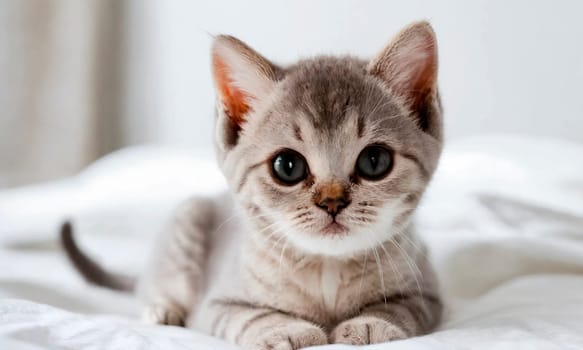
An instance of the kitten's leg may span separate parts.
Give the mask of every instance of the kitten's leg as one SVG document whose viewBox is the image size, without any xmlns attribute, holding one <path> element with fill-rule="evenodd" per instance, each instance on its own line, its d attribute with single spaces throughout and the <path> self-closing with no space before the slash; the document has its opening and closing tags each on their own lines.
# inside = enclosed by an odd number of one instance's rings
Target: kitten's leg
<svg viewBox="0 0 583 350">
<path fill-rule="evenodd" d="M 163 233 L 155 248 L 154 255 L 140 282 L 138 293 L 144 305 L 143 316 L 145 322 L 157 324 L 178 325 L 183 326 L 190 312 L 200 296 L 206 255 L 205 248 L 207 233 L 212 229 L 215 215 L 212 201 L 204 199 L 194 198 L 185 203 L 178 209 L 169 226 Z"/>
<path fill-rule="evenodd" d="M 239 301 L 226 300 L 224 301 L 216 301 L 217 310 L 212 327 L 212 334 L 239 345 L 246 350 L 294 350 L 306 347 L 328 344 L 326 333 L 318 326 L 310 322 L 291 315 L 286 314 L 277 310 Z"/>
<path fill-rule="evenodd" d="M 424 334 L 430 331 L 436 326 L 440 319 L 443 307 L 438 291 L 439 290 L 436 276 L 429 262 L 425 253 L 418 256 L 422 259 L 418 262 L 419 274 L 416 280 L 420 280 L 420 285 L 414 284 L 400 293 L 392 296 L 381 297 L 378 301 L 365 305 L 358 316 L 340 323 L 331 331 L 331 339 L 333 343 L 340 343 L 357 345 L 378 343 L 401 339 Z"/>
<path fill-rule="evenodd" d="M 442 305 L 438 295 L 428 294 L 411 291 L 410 293 L 406 293 L 391 297 L 366 306 L 358 316 L 340 323 L 331 333 L 332 343 L 339 343 L 357 345 L 380 343 L 420 335 L 430 331 L 437 323 L 441 314 Z"/>
</svg>

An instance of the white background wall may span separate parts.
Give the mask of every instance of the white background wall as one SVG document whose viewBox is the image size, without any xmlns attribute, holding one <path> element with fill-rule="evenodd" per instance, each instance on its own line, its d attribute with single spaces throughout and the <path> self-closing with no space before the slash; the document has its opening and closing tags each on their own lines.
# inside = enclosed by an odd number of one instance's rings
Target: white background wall
<svg viewBox="0 0 583 350">
<path fill-rule="evenodd" d="M 583 1 L 552 1 L 461 1 L 340 1 L 336 0 L 316 1 L 182 1 L 143 1 L 131 15 L 135 20 L 129 38 L 129 98 L 126 104 L 127 114 L 132 116 L 129 125 L 137 138 L 178 145 L 203 147 L 210 145 L 213 95 L 209 71 L 209 47 L 212 33 L 230 33 L 242 39 L 275 62 L 290 62 L 298 57 L 326 53 L 347 53 L 369 57 L 379 50 L 399 28 L 414 20 L 429 19 L 437 32 L 440 50 L 440 84 L 446 110 L 446 131 L 449 138 L 493 132 L 512 132 L 571 139 L 583 142 Z"/>
<path fill-rule="evenodd" d="M 434 1 L 412 0 L 391 1 L 387 0 L 213 0 L 207 1 L 185 0 L 0 0 L 0 76 L 6 84 L 0 85 L 0 188 L 52 179 L 74 174 L 99 157 L 118 148 L 141 143 L 156 143 L 206 151 L 211 149 L 214 96 L 210 75 L 209 51 L 212 34 L 229 33 L 239 37 L 276 62 L 285 63 L 307 56 L 325 53 L 351 54 L 372 57 L 402 27 L 415 20 L 428 19 L 433 23 L 438 37 L 440 52 L 440 84 L 446 112 L 446 136 L 451 139 L 486 133 L 518 133 L 583 141 L 583 1 L 577 0 L 448 0 Z"/>
</svg>

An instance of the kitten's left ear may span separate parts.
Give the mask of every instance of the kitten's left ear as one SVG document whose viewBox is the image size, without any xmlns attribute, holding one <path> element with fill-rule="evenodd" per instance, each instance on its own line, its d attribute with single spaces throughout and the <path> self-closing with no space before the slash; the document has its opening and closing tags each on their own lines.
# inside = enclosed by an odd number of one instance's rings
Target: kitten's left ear
<svg viewBox="0 0 583 350">
<path fill-rule="evenodd" d="M 241 41 L 234 37 L 225 35 L 220 35 L 214 38 L 212 49 L 212 71 L 220 106 L 228 120 L 221 121 L 224 141 L 227 146 L 235 146 L 238 134 L 246 120 L 254 102 L 268 95 L 273 86 L 277 80 L 277 68 L 265 58 Z"/>
<path fill-rule="evenodd" d="M 427 104 L 435 103 L 437 91 L 437 72 L 438 62 L 436 37 L 430 24 L 426 22 L 419 22 L 411 25 L 402 30 L 382 52 L 369 63 L 368 72 L 384 81 L 391 91 L 404 98 L 409 108 L 417 115 L 419 124 L 424 131 L 428 128 L 431 121 L 427 120 Z"/>
</svg>

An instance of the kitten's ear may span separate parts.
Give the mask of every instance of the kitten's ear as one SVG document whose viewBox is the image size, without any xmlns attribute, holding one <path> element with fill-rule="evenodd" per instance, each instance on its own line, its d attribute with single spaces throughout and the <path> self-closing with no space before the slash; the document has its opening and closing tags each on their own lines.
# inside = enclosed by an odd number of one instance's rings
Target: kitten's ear
<svg viewBox="0 0 583 350">
<path fill-rule="evenodd" d="M 240 130 L 254 101 L 262 98 L 268 94 L 277 79 L 277 67 L 241 41 L 231 36 L 220 35 L 214 38 L 212 49 L 212 73 L 220 104 L 228 120 L 228 127 L 231 127 L 235 137 Z"/>
<path fill-rule="evenodd" d="M 424 130 L 429 122 L 423 119 L 427 103 L 431 103 L 430 98 L 436 97 L 437 89 L 437 78 L 438 62 L 436 37 L 430 24 L 426 22 L 419 22 L 411 25 L 402 30 L 378 56 L 370 62 L 368 69 L 370 73 L 382 79 L 393 92 L 403 97 L 413 112 L 418 115 L 420 125 Z"/>
</svg>

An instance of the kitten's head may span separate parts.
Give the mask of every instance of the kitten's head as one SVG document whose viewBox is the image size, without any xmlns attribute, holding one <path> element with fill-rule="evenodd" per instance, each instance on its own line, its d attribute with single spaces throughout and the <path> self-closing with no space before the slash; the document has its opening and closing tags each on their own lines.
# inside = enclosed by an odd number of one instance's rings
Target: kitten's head
<svg viewBox="0 0 583 350">
<path fill-rule="evenodd" d="M 442 121 L 437 86 L 437 51 L 435 35 L 429 24 L 422 22 L 407 27 L 373 60 L 367 61 L 349 57 L 319 57 L 303 60 L 287 67 L 277 66 L 240 41 L 230 36 L 216 36 L 212 50 L 213 74 L 217 91 L 216 143 L 219 163 L 238 199 L 258 228 L 258 234 L 284 239 L 303 252 L 327 255 L 349 255 L 384 242 L 405 227 L 437 165 L 442 143 Z"/>
</svg>

